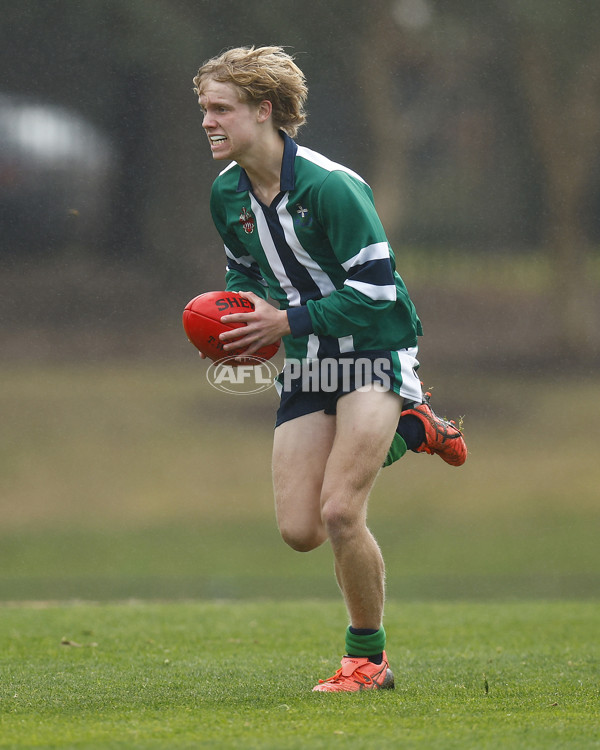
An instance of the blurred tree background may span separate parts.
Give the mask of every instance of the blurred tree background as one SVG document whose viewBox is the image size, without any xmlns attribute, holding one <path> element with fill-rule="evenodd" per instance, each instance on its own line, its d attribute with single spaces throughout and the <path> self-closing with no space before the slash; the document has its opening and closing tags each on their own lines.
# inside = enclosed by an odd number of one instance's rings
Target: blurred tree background
<svg viewBox="0 0 600 750">
<path fill-rule="evenodd" d="M 186 347 L 180 327 L 180 310 L 191 296 L 222 285 L 223 259 L 208 211 L 209 188 L 220 166 L 211 161 L 192 87 L 192 77 L 202 61 L 231 45 L 278 43 L 291 49 L 306 74 L 310 88 L 309 121 L 297 140 L 359 171 L 370 183 L 404 276 L 432 336 L 427 354 L 477 368 L 506 366 L 518 361 L 537 368 L 559 358 L 593 367 L 599 356 L 600 124 L 600 11 L 595 0 L 378 0 L 278 1 L 185 0 L 0 0 L 0 263 L 0 346 L 7 357 L 30 360 L 174 355 Z"/>
<path fill-rule="evenodd" d="M 597 537 L 599 465 L 580 437 L 595 441 L 600 355 L 600 10 L 597 0 L 270 0 L 0 0 L 0 542 L 0 599 L 238 596 L 337 596 L 326 547 L 306 558 L 289 554 L 274 529 L 268 455 L 277 395 L 271 390 L 244 400 L 214 391 L 180 324 L 183 307 L 192 296 L 223 285 L 224 253 L 209 214 L 209 187 L 224 164 L 212 162 L 191 80 L 204 60 L 233 45 L 282 44 L 295 55 L 309 83 L 309 119 L 297 140 L 358 171 L 372 185 L 397 261 L 426 328 L 420 347 L 424 385 L 433 391 L 441 414 L 465 415 L 470 459 L 458 473 L 432 457 L 414 456 L 381 474 L 372 521 L 384 549 L 393 596 L 597 596 L 600 572 Z"/>
</svg>

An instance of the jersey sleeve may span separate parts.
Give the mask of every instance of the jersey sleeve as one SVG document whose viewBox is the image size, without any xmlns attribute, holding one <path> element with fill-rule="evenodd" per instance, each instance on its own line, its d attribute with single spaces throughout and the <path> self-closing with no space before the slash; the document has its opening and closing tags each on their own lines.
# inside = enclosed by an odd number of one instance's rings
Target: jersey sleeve
<svg viewBox="0 0 600 750">
<path fill-rule="evenodd" d="M 227 261 L 225 278 L 227 291 L 236 291 L 253 292 L 264 299 L 268 296 L 267 284 L 262 276 L 257 264 L 251 256 L 247 255 L 236 256 L 234 252 L 225 244 L 225 250 Z"/>
<path fill-rule="evenodd" d="M 363 328 L 375 325 L 380 314 L 396 304 L 398 291 L 392 253 L 382 225 L 375 208 L 371 191 L 365 183 L 342 171 L 333 171 L 324 181 L 320 188 L 318 199 L 319 220 L 324 229 L 337 260 L 345 271 L 345 280 L 343 286 L 322 299 L 308 301 L 306 306 L 288 310 L 291 331 L 294 337 L 313 333 L 338 337 L 352 334 Z"/>
<path fill-rule="evenodd" d="M 223 241 L 226 258 L 226 271 L 225 275 L 226 291 L 240 291 L 253 292 L 264 299 L 268 297 L 267 285 L 257 264 L 253 257 L 249 255 L 244 247 L 232 233 L 228 231 L 226 219 L 226 206 L 216 183 L 214 183 L 211 193 L 210 206 L 212 218 L 216 228 Z"/>
</svg>

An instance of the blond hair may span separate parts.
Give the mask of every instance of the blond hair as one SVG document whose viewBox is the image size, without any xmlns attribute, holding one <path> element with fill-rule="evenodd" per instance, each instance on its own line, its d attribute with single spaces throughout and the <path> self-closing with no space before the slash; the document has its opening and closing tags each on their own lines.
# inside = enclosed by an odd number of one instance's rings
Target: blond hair
<svg viewBox="0 0 600 750">
<path fill-rule="evenodd" d="M 231 48 L 204 63 L 193 80 L 195 86 L 194 91 L 199 96 L 202 92 L 205 81 L 210 80 L 232 84 L 238 89 L 241 101 L 258 105 L 261 101 L 268 100 L 272 105 L 272 115 L 274 125 L 292 137 L 296 135 L 299 128 L 306 120 L 304 105 L 308 92 L 304 74 L 282 47 L 278 46 L 253 47 Z"/>
</svg>

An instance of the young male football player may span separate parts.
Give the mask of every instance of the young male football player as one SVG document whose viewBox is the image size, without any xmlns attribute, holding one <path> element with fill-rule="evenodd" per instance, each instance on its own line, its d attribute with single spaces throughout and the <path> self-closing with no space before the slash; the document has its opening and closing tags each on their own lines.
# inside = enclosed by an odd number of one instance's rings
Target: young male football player
<svg viewBox="0 0 600 750">
<path fill-rule="evenodd" d="M 272 464 L 277 519 L 282 538 L 295 550 L 309 552 L 328 539 L 334 554 L 336 576 L 351 620 L 346 632 L 346 653 L 337 674 L 313 687 L 315 691 L 332 692 L 392 688 L 395 681 L 387 659 L 384 625 L 384 562 L 379 548 L 366 523 L 367 499 L 380 469 L 409 450 L 438 455 L 450 465 L 461 466 L 468 452 L 460 430 L 434 415 L 417 377 L 417 338 L 423 331 L 403 281 L 395 269 L 395 259 L 375 208 L 371 189 L 359 175 L 292 140 L 303 123 L 307 89 L 303 73 L 281 47 L 232 48 L 202 65 L 194 82 L 213 159 L 228 163 L 212 185 L 211 206 L 213 220 L 226 248 L 226 290 L 239 291 L 256 305 L 254 313 L 224 315 L 223 322 L 245 322 L 246 326 L 221 335 L 225 351 L 243 347 L 247 356 L 283 337 L 287 362 L 279 378 L 280 403 L 275 427 Z"/>
</svg>

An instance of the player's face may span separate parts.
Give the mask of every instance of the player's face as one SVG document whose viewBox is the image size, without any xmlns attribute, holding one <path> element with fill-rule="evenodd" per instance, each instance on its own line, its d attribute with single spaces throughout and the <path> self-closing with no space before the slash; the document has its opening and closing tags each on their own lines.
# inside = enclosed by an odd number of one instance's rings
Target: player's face
<svg viewBox="0 0 600 750">
<path fill-rule="evenodd" d="M 241 163 L 255 142 L 258 135 L 258 107 L 241 101 L 237 89 L 232 84 L 214 81 L 210 78 L 205 84 L 199 97 L 199 102 L 204 114 L 202 125 L 208 137 L 214 160 L 228 159 Z"/>
</svg>

